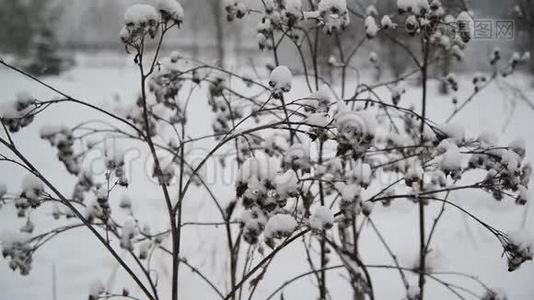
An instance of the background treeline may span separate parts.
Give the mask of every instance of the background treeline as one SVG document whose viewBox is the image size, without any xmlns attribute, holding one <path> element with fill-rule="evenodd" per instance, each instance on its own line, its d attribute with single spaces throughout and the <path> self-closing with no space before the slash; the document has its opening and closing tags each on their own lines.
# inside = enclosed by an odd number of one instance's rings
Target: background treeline
<svg viewBox="0 0 534 300">
<path fill-rule="evenodd" d="M 41 52 L 45 52 L 44 59 L 55 60 L 48 52 L 60 51 L 66 53 L 73 53 L 77 51 L 122 51 L 118 35 L 122 22 L 122 15 L 126 7 L 132 4 L 142 2 L 155 2 L 150 0 L 0 0 L 0 53 L 13 55 L 24 60 L 43 60 Z M 246 60 L 258 57 L 257 45 L 254 31 L 241 29 L 255 27 L 258 15 L 227 23 L 222 0 L 179 0 L 186 12 L 186 19 L 182 30 L 174 33 L 169 37 L 167 49 L 179 49 L 197 58 L 215 59 L 241 64 Z M 515 21 L 515 38 L 511 40 L 476 40 L 468 49 L 478 55 L 467 55 L 475 59 L 461 63 L 461 69 L 467 71 L 488 69 L 488 56 L 495 47 L 499 47 L 503 52 L 503 56 L 510 55 L 515 50 L 534 52 L 534 3 L 530 0 L 444 0 L 443 3 L 453 12 L 460 12 L 468 5 L 477 19 L 503 19 Z M 394 73 L 402 72 L 408 60 L 405 53 L 387 37 L 382 37 L 367 44 L 366 49 L 377 53 L 387 65 L 388 70 Z M 375 1 L 369 0 L 348 0 L 349 6 L 358 13 L 365 14 L 369 5 L 374 5 L 378 11 L 378 20 L 383 14 L 395 12 L 396 0 Z M 352 44 L 363 35 L 363 20 L 351 15 L 351 26 L 342 36 L 343 43 Z M 319 44 L 320 64 L 326 65 L 330 56 L 336 54 L 334 37 L 327 37 Z M 282 50 L 282 58 L 290 62 L 296 54 Z M 247 0 L 248 5 L 253 8 L 262 2 L 256 0 Z M 443 72 L 449 72 L 448 62 L 438 68 Z M 364 68 L 367 61 L 362 61 Z"/>
</svg>

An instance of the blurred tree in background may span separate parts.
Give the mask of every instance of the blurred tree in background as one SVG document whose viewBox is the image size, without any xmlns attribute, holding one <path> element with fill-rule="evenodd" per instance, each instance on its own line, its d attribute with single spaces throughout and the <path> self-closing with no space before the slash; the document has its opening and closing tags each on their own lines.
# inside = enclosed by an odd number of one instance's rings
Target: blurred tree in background
<svg viewBox="0 0 534 300">
<path fill-rule="evenodd" d="M 29 51 L 32 38 L 35 32 L 34 24 L 31 21 L 34 16 L 33 9 L 30 9 L 29 1 L 11 0 L 4 0 L 0 2 L 0 22 L 3 26 L 0 26 L 0 52 L 5 53 L 24 55 Z M 38 6 L 42 5 L 47 1 L 37 1 Z M 38 7 L 36 11 L 40 11 Z"/>
<path fill-rule="evenodd" d="M 56 38 L 53 22 L 60 16 L 61 12 L 55 1 L 51 0 L 2 0 L 0 3 L 0 35 L 0 53 L 6 53 L 14 56 L 23 68 L 33 74 L 38 75 L 47 75 L 58 74 L 61 70 L 63 61 L 57 52 L 59 48 Z"/>
<path fill-rule="evenodd" d="M 532 33 L 534 32 L 534 1 L 530 0 L 518 0 L 513 10 L 516 21 L 518 32 L 517 39 L 519 42 L 518 46 L 522 48 L 527 51 L 534 53 L 534 37 Z M 534 73 L 534 63 L 531 59 L 530 64 L 530 71 Z"/>
<path fill-rule="evenodd" d="M 3 25 L 0 29 L 0 53 L 8 53 L 27 60 L 44 61 L 43 66 L 32 66 L 33 72 L 57 72 L 62 64 L 57 55 L 58 48 L 64 53 L 79 51 L 121 51 L 120 39 L 115 38 L 120 29 L 123 10 L 134 1 L 126 0 L 0 0 L 0 20 Z M 241 28 L 255 28 L 258 24 L 251 20 L 245 19 L 226 22 L 222 0 L 178 0 L 189 13 L 182 25 L 183 31 L 169 35 L 167 51 L 179 49 L 191 57 L 200 59 L 217 60 L 221 63 L 241 65 L 260 58 L 257 54 L 257 43 L 254 30 L 241 31 Z M 517 24 L 515 41 L 492 40 L 477 40 L 469 51 L 478 53 L 451 71 L 450 58 L 444 57 L 432 70 L 435 77 L 442 77 L 453 71 L 458 71 L 491 68 L 487 60 L 493 48 L 498 47 L 505 51 L 518 47 L 523 50 L 534 51 L 534 40 L 531 33 L 534 28 L 534 0 L 448 0 L 441 1 L 451 14 L 457 14 L 468 5 L 476 18 L 488 18 L 515 19 Z M 396 0 L 348 0 L 351 21 L 346 31 L 342 33 L 341 41 L 349 52 L 364 29 L 364 18 L 372 13 L 378 22 L 386 12 L 395 12 Z M 407 71 L 406 66 L 411 61 L 405 50 L 395 43 L 393 38 L 407 40 L 411 37 L 398 36 L 390 37 L 382 35 L 375 40 L 364 45 L 365 50 L 376 52 L 380 60 L 382 74 L 397 76 Z M 324 70 L 332 68 L 328 61 L 332 57 L 339 58 L 336 36 L 321 35 L 320 42 L 316 45 L 318 68 Z M 285 40 L 280 47 L 279 55 L 282 62 L 288 64 L 300 60 L 285 48 L 293 46 Z M 260 0 L 246 0 L 247 7 L 258 9 L 262 5 Z M 412 38 L 412 43 L 408 45 L 411 51 L 421 51 L 415 48 L 416 40 Z M 360 68 L 370 67 L 369 61 L 360 61 Z M 155 0 L 140 0 L 135 2 L 154 4 Z M 303 7 L 309 7 L 310 0 L 302 0 Z M 315 28 L 308 28 L 311 35 L 315 34 Z M 312 66 L 314 62 L 308 61 L 308 67 Z M 446 92 L 445 83 L 441 91 Z"/>
</svg>

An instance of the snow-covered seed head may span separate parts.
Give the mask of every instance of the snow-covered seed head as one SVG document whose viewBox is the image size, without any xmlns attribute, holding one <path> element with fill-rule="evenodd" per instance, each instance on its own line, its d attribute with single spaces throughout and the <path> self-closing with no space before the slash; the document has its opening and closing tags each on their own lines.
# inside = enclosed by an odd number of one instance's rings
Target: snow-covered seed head
<svg viewBox="0 0 534 300">
<path fill-rule="evenodd" d="M 366 10 L 366 15 L 369 16 L 376 16 L 378 15 L 378 11 L 375 5 L 370 5 L 366 8 L 365 12 Z"/>
<path fill-rule="evenodd" d="M 124 22 L 126 26 L 133 27 L 145 27 L 150 26 L 158 22 L 159 18 L 158 14 L 156 10 L 153 6 L 145 4 L 136 4 L 129 7 L 126 11 L 124 15 Z"/>
<path fill-rule="evenodd" d="M 457 123 L 445 123 L 447 124 L 442 124 L 438 126 L 438 135 L 440 139 L 440 140 L 445 139 L 451 139 L 449 140 L 457 145 L 459 145 L 465 142 L 465 129 L 461 124 Z"/>
<path fill-rule="evenodd" d="M 443 171 L 438 169 L 433 172 L 431 176 L 431 184 L 435 186 L 441 187 L 445 187 L 447 183 L 446 175 Z"/>
<path fill-rule="evenodd" d="M 396 25 L 391 19 L 390 16 L 386 15 L 385 14 L 381 20 L 381 25 L 383 29 L 394 29 L 397 27 L 397 23 Z"/>
<path fill-rule="evenodd" d="M 518 188 L 518 194 L 516 198 L 516 204 L 521 205 L 525 205 L 528 201 L 529 197 L 529 193 L 528 188 L 522 185 L 519 185 Z"/>
<path fill-rule="evenodd" d="M 442 6 L 441 1 L 439 0 L 432 0 L 430 4 L 430 9 L 433 11 L 435 11 L 441 8 Z"/>
<path fill-rule="evenodd" d="M 342 203 L 355 203 L 359 201 L 360 199 L 361 190 L 361 186 L 360 186 L 356 184 L 348 184 L 340 182 L 338 182 L 335 186 L 341 195 Z"/>
<path fill-rule="evenodd" d="M 0 117 L 5 125 L 9 131 L 13 133 L 17 132 L 22 128 L 26 127 L 32 123 L 34 119 L 34 115 L 32 112 L 31 114 L 33 105 L 38 101 L 28 93 L 24 91 L 20 91 L 22 92 L 18 92 L 15 100 L 3 101 L 0 105 Z"/>
<path fill-rule="evenodd" d="M 153 174 L 152 176 L 157 179 L 159 184 L 164 185 L 169 185 L 175 176 L 175 171 L 174 167 L 173 162 L 170 158 L 166 157 L 160 157 L 159 159 L 158 157 L 159 165 L 159 169 L 158 171 L 156 163 L 154 163 Z"/>
<path fill-rule="evenodd" d="M 136 221 L 132 218 L 128 218 L 123 224 L 121 230 L 121 238 L 120 245 L 121 247 L 130 251 L 133 251 L 134 248 L 132 239 L 134 238 L 137 232 Z"/>
<path fill-rule="evenodd" d="M 315 112 L 319 111 L 324 112 L 328 111 L 330 102 L 330 94 L 327 85 L 322 85 L 318 90 L 314 92 L 309 96 L 301 102 L 304 106 L 304 110 L 307 112 Z"/>
<path fill-rule="evenodd" d="M 449 73 L 445 78 L 446 83 L 450 86 L 453 91 L 458 91 L 458 82 L 455 74 L 453 73 Z"/>
<path fill-rule="evenodd" d="M 375 137 L 376 126 L 376 122 L 368 112 L 364 111 L 340 111 L 336 116 L 337 139 L 339 144 L 338 147 L 338 154 L 342 155 L 349 150 L 353 150 L 354 157 L 356 157 L 363 153 L 373 141 Z"/>
<path fill-rule="evenodd" d="M 143 260 L 147 258 L 149 254 L 150 250 L 152 246 L 152 241 L 148 240 L 146 240 L 139 244 L 139 256 L 138 254 L 139 259 Z"/>
<path fill-rule="evenodd" d="M 348 12 L 346 0 L 323 0 L 319 2 L 318 8 L 319 14 L 323 21 L 323 29 L 325 33 L 330 34 L 336 31 L 344 30 L 348 25 L 350 23 L 349 12 Z"/>
<path fill-rule="evenodd" d="M 242 212 L 239 221 L 243 229 L 243 237 L 246 242 L 250 244 L 255 244 L 259 241 L 259 236 L 264 229 L 267 222 L 267 217 L 261 209 L 257 207 L 252 207 L 251 209 L 247 209 Z"/>
<path fill-rule="evenodd" d="M 16 96 L 15 107 L 17 111 L 21 112 L 27 109 L 37 101 L 37 100 L 26 91 L 19 91 Z"/>
<path fill-rule="evenodd" d="M 508 271 L 511 272 L 516 270 L 522 264 L 527 261 L 532 260 L 534 252 L 533 240 L 531 235 L 525 231 L 516 231 L 506 235 L 502 234 L 498 236 L 504 248 L 505 254 L 507 258 L 508 262 Z"/>
<path fill-rule="evenodd" d="M 420 25 L 415 15 L 411 15 L 405 19 L 405 26 L 406 30 L 410 35 L 414 35 L 419 31 Z"/>
<path fill-rule="evenodd" d="M 285 152 L 284 159 L 284 163 L 286 166 L 295 170 L 300 170 L 304 172 L 309 172 L 311 167 L 310 146 L 306 144 L 295 143 Z"/>
<path fill-rule="evenodd" d="M 496 47 L 498 48 L 494 48 L 490 57 L 490 63 L 491 65 L 495 65 L 499 60 L 500 62 L 501 56 L 501 52 L 500 48 Z"/>
<path fill-rule="evenodd" d="M 379 30 L 378 26 L 377 26 L 375 18 L 373 16 L 369 16 L 365 19 L 364 23 L 366 31 L 366 34 L 368 39 L 372 39 L 375 38 Z"/>
<path fill-rule="evenodd" d="M 296 174 L 294 170 L 289 170 L 284 173 L 276 175 L 273 181 L 277 195 L 281 199 L 285 199 L 289 197 L 294 197 L 298 195 L 298 179 Z"/>
<path fill-rule="evenodd" d="M 1 242 L 2 250 L 2 255 L 5 259 L 9 260 L 9 267 L 14 271 L 18 270 L 22 276 L 28 275 L 32 268 L 32 257 L 34 250 L 31 244 L 29 243 L 30 239 L 30 235 L 24 232 L 12 232 L 3 234 Z"/>
<path fill-rule="evenodd" d="M 462 41 L 465 43 L 469 42 L 472 38 L 474 34 L 474 23 L 472 18 L 469 14 L 468 12 L 464 11 L 457 16 L 456 21 L 458 28 L 458 32 Z"/>
<path fill-rule="evenodd" d="M 321 231 L 329 229 L 333 227 L 334 223 L 334 214 L 328 207 L 324 206 L 316 207 L 309 219 L 309 225 L 311 229 L 317 231 Z"/>
<path fill-rule="evenodd" d="M 524 53 L 523 54 L 521 58 L 521 61 L 526 62 L 530 61 L 531 57 L 531 56 L 529 51 L 527 51 Z"/>
<path fill-rule="evenodd" d="M 462 157 L 458 146 L 453 143 L 448 142 L 448 140 L 443 140 L 438 147 L 439 149 L 442 144 L 444 148 L 444 152 L 439 163 L 439 167 L 445 174 L 450 175 L 453 180 L 460 180 L 462 173 Z"/>
<path fill-rule="evenodd" d="M 424 171 L 422 167 L 418 164 L 414 163 L 408 169 L 405 175 L 405 182 L 407 186 L 413 187 L 415 183 L 419 185 L 417 186 L 422 186 L 422 182 Z"/>
<path fill-rule="evenodd" d="M 397 8 L 400 14 L 402 14 L 408 12 L 412 12 L 414 8 L 415 2 L 415 0 L 397 0 Z"/>
<path fill-rule="evenodd" d="M 161 14 L 161 18 L 163 22 L 173 22 L 179 25 L 183 22 L 184 18 L 184 12 L 183 8 L 180 3 L 176 0 L 159 0 L 158 3 L 157 8 Z"/>
<path fill-rule="evenodd" d="M 68 127 L 64 126 L 49 126 L 51 125 L 41 127 L 40 132 L 40 137 L 49 141 L 51 145 L 57 147 L 59 160 L 64 164 L 67 169 L 71 174 L 76 175 L 80 172 L 81 166 L 78 158 L 74 153 L 73 147 L 74 141 L 72 131 Z"/>
<path fill-rule="evenodd" d="M 369 60 L 372 64 L 377 65 L 378 63 L 378 54 L 376 52 L 372 51 L 373 52 L 370 52 L 369 56 Z"/>
<path fill-rule="evenodd" d="M 294 232 L 297 227 L 297 223 L 295 219 L 291 215 L 285 214 L 277 214 L 270 217 L 265 226 L 264 235 L 265 239 L 278 239 L 290 236 Z"/>
<path fill-rule="evenodd" d="M 242 18 L 247 14 L 248 10 L 243 0 L 225 0 L 224 3 L 224 7 L 227 13 L 227 19 L 229 22 L 234 20 L 237 16 L 238 20 Z"/>
<path fill-rule="evenodd" d="M 119 34 L 120 34 L 121 41 L 124 43 L 128 43 L 132 38 L 131 32 L 129 31 L 127 26 L 126 25 L 122 27 Z"/>
<path fill-rule="evenodd" d="M 365 216 L 369 216 L 371 214 L 374 207 L 374 202 L 370 201 L 363 201 L 365 202 L 360 202 L 361 206 L 361 210 L 362 212 Z"/>
<path fill-rule="evenodd" d="M 237 197 L 242 197 L 243 205 L 247 208 L 257 205 L 269 212 L 280 206 L 281 207 L 285 206 L 285 202 L 287 197 L 296 193 L 296 177 L 289 173 L 282 175 L 278 173 L 280 167 L 279 162 L 276 158 L 265 155 L 257 155 L 256 157 L 252 157 L 245 160 L 238 173 L 236 185 L 236 193 Z M 275 179 L 281 176 L 283 177 L 278 179 L 278 183 Z"/>
<path fill-rule="evenodd" d="M 348 176 L 351 180 L 353 182 L 363 187 L 363 188 L 367 188 L 371 182 L 372 170 L 370 165 L 366 163 L 364 163 L 360 160 L 358 160 L 350 172 L 349 176 Z"/>
<path fill-rule="evenodd" d="M 121 39 L 126 45 L 135 45 L 141 41 L 147 33 L 152 38 L 154 38 L 156 34 L 160 20 L 160 16 L 153 6 L 145 4 L 136 4 L 129 7 L 124 14 L 124 26 L 120 33 Z"/>
<path fill-rule="evenodd" d="M 289 18 L 300 18 L 302 14 L 302 1 L 300 0 L 284 0 L 284 7 L 286 12 L 286 16 Z"/>
<path fill-rule="evenodd" d="M 273 88 L 272 93 L 274 97 L 278 99 L 282 97 L 283 93 L 287 93 L 291 90 L 292 82 L 292 74 L 289 68 L 285 66 L 277 66 L 271 73 L 269 81 L 269 85 Z"/>
<path fill-rule="evenodd" d="M 526 154 L 526 143 L 524 139 L 520 138 L 517 138 L 513 140 L 513 141 L 509 143 L 508 148 L 512 149 L 515 153 L 516 153 L 522 158 L 524 158 Z"/>
<path fill-rule="evenodd" d="M 453 45 L 450 49 L 450 51 L 453 57 L 455 57 L 458 61 L 462 61 L 464 57 L 464 53 L 460 46 L 456 45 Z"/>
<path fill-rule="evenodd" d="M 23 178 L 22 185 L 22 194 L 24 198 L 31 200 L 36 201 L 43 195 L 44 191 L 44 186 L 42 182 L 36 177 L 32 175 L 28 175 Z"/>
<path fill-rule="evenodd" d="M 425 16 L 426 13 L 430 11 L 430 6 L 428 0 L 413 0 L 414 4 L 414 13 L 419 16 Z"/>
</svg>

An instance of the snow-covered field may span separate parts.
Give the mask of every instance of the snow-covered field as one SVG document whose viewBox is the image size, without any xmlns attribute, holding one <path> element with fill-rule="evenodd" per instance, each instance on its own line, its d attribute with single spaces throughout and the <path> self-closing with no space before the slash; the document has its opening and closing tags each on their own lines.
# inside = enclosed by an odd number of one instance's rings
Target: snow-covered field
<svg viewBox="0 0 534 300">
<path fill-rule="evenodd" d="M 127 278 L 105 250 L 86 229 L 77 229 L 47 244 L 34 257 L 33 269 L 29 276 L 23 277 L 11 271 L 5 261 L 0 258 L 0 299 L 53 299 L 52 284 L 55 271 L 57 287 L 57 299 L 86 299 L 90 281 L 99 278 L 118 290 L 125 284 L 131 286 Z M 502 257 L 502 248 L 496 239 L 478 225 L 449 206 L 444 219 L 439 225 L 429 263 L 435 271 L 453 271 L 469 273 L 477 276 L 491 287 L 502 288 L 511 299 L 534 299 L 534 264 L 529 262 L 513 273 L 507 273 L 506 259 Z M 528 160 L 534 161 L 534 111 L 516 97 L 509 98 L 493 85 L 481 93 L 458 117 L 471 137 L 487 129 L 495 131 L 505 143 L 519 136 L 526 140 Z M 117 98 L 133 102 L 138 90 L 138 72 L 128 64 L 90 66 L 86 63 L 57 78 L 46 78 L 46 82 L 74 96 L 94 104 L 111 109 Z M 64 167 L 56 160 L 55 150 L 39 138 L 38 129 L 42 124 L 59 123 L 71 125 L 82 120 L 101 118 L 95 112 L 69 104 L 60 104 L 48 110 L 38 117 L 35 124 L 15 135 L 15 142 L 35 164 L 65 193 L 69 194 L 75 178 L 65 175 Z M 373 212 L 374 221 L 404 266 L 412 267 L 416 259 L 418 246 L 417 206 L 408 201 L 400 201 L 385 209 L 378 205 Z M 126 147 L 132 186 L 125 192 L 132 197 L 137 214 L 142 221 L 149 222 L 154 231 L 165 227 L 164 206 L 156 185 L 148 178 L 146 149 L 127 145 L 120 145 Z M 533 205 L 519 207 L 509 201 L 497 202 L 487 195 L 477 192 L 452 193 L 452 200 L 505 233 L 523 227 L 534 235 Z M 215 230 L 190 226 L 185 229 L 183 255 L 202 270 L 224 290 L 225 282 L 222 275 L 225 271 L 223 227 Z M 287 279 L 309 270 L 301 243 L 297 243 L 278 254 L 256 292 L 256 299 L 263 299 Z M 0 69 L 0 102 L 13 97 L 19 89 L 28 90 L 38 99 L 46 99 L 52 96 L 50 92 L 25 78 L 5 69 Z M 402 299 L 405 295 L 397 271 L 370 269 L 377 299 Z M 200 91 L 192 100 L 188 133 L 199 136 L 211 133 L 210 114 L 204 91 Z M 205 192 L 195 191 L 185 203 L 185 221 L 208 221 L 218 217 Z M 184 299 L 216 299 L 216 295 L 193 273 L 185 267 L 181 269 L 181 294 Z M 391 259 L 372 230 L 365 230 L 360 245 L 364 261 L 369 264 L 392 264 Z M 284 291 L 285 299 L 315 299 L 318 295 L 311 276 L 296 282 Z M 429 117 L 437 121 L 444 121 L 453 109 L 450 99 L 433 94 L 429 101 Z M 328 277 L 328 286 L 333 299 L 352 299 L 349 286 L 342 274 L 332 271 Z M 211 183 L 224 201 L 231 201 L 233 194 L 232 182 L 219 170 L 210 170 Z M 6 183 L 10 190 L 18 190 L 23 173 L 20 168 L 2 163 L 0 170 L 0 181 Z M 24 220 L 16 219 L 14 210 L 5 207 L 0 210 L 0 231 L 17 230 Z M 426 292 L 427 299 L 453 299 L 453 295 L 441 286 L 429 280 Z M 527 97 L 534 98 L 534 90 L 529 88 L 530 78 L 516 74 L 509 82 L 523 87 Z M 158 256 L 154 264 L 162 270 L 161 284 L 165 286 L 171 269 L 169 260 Z M 37 232 L 55 223 L 50 215 L 33 216 Z M 463 76 L 460 85 L 460 99 L 464 99 L 473 91 L 469 76 Z M 479 285 L 464 277 L 441 277 L 482 292 Z M 401 105 L 418 102 L 420 92 L 417 87 L 410 87 Z M 87 164 L 98 170 L 104 160 L 102 154 L 95 153 Z M 429 208 L 428 226 L 439 209 L 437 205 Z M 205 142 L 194 149 L 201 155 L 211 145 Z M 288 97 L 306 96 L 306 91 L 295 89 Z M 526 214 L 525 209 L 530 210 L 530 218 Z"/>
</svg>

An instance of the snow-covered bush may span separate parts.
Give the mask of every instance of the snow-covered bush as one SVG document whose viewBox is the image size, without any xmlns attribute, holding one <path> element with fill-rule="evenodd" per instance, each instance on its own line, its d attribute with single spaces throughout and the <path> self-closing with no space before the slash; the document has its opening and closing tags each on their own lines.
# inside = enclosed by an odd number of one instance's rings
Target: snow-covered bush
<svg viewBox="0 0 534 300">
<path fill-rule="evenodd" d="M 473 94 L 460 103 L 458 96 L 448 120 L 431 120 L 427 111 L 430 69 L 439 52 L 462 59 L 472 37 L 473 16 L 467 10 L 453 15 L 437 0 L 397 0 L 397 11 L 379 11 L 373 5 L 358 14 L 343 0 L 262 0 L 256 8 L 241 0 L 223 1 L 228 20 L 254 18 L 259 49 L 273 52 L 274 61 L 260 79 L 191 59 L 174 50 L 166 58 L 162 49 L 168 32 L 179 27 L 185 18 L 182 6 L 174 0 L 160 0 L 157 5 L 135 4 L 126 10 L 120 37 L 140 74 L 139 97 L 111 112 L 60 92 L 62 99 L 42 100 L 23 94 L 1 105 L 0 118 L 4 131 L 0 138 L 3 159 L 23 167 L 30 174 L 23 178 L 20 194 L 0 184 L 0 205 L 13 205 L 24 222 L 20 230 L 25 233 L 2 241 L 2 251 L 12 269 L 28 275 L 34 253 L 53 236 L 85 225 L 139 287 L 142 299 L 163 299 L 158 292 L 167 272 L 148 264 L 154 255 L 168 256 L 172 262 L 169 282 L 173 300 L 180 296 L 180 267 L 185 265 L 204 280 L 223 299 L 235 299 L 248 292 L 250 300 L 273 259 L 283 248 L 302 241 L 310 270 L 302 276 L 314 275 L 320 300 L 331 298 L 327 270 L 339 269 L 349 281 L 356 299 L 374 299 L 375 293 L 369 266 L 358 246 L 369 227 L 376 231 L 396 265 L 379 265 L 401 274 L 406 299 L 424 299 L 426 279 L 440 276 L 427 264 L 433 245 L 431 238 L 446 206 L 457 210 L 483 227 L 501 243 L 511 272 L 533 258 L 533 242 L 523 233 L 503 233 L 447 197 L 452 193 L 475 189 L 500 201 L 511 201 L 520 207 L 528 203 L 532 167 L 527 160 L 524 141 L 502 142 L 492 132 L 483 132 L 473 139 L 462 125 L 451 120 L 487 85 L 516 71 L 529 57 L 529 53 L 516 53 L 505 63 L 499 50 L 494 51 L 488 62 L 494 69 L 493 75 L 475 74 L 472 86 L 464 87 L 453 73 L 437 79 L 446 82 L 454 92 L 467 87 Z M 72 102 L 101 113 L 104 120 L 97 125 L 85 119 L 74 125 L 43 126 L 39 136 L 53 148 L 73 183 L 70 195 L 55 186 L 18 147 L 16 133 L 33 122 L 47 108 L 59 102 Z M 350 61 L 364 44 L 377 41 L 384 35 L 406 36 L 398 44 L 416 43 L 422 51 L 410 52 L 416 71 L 384 82 L 361 83 Z M 143 145 L 150 156 L 149 178 L 162 192 L 150 201 L 160 200 L 165 208 L 167 228 L 157 230 L 140 222 L 135 207 L 136 198 L 150 195 L 128 195 L 129 188 L 143 178 L 129 178 L 124 152 L 107 149 L 116 138 Z M 419 210 L 419 258 L 415 266 L 402 266 L 372 221 L 381 209 L 395 209 L 391 202 L 407 200 Z M 185 246 L 195 250 L 201 244 L 195 239 L 182 244 L 184 224 L 224 227 L 228 280 L 209 279 L 186 256 Z M 365 28 L 359 44 L 351 46 L 352 52 L 341 42 L 336 45 L 339 55 L 331 57 L 329 75 L 318 63 L 317 43 L 328 34 L 342 41 L 351 17 Z M 211 159 L 236 176 L 232 195 L 223 195 L 206 181 L 203 170 Z M 198 199 L 200 194 L 212 200 L 219 219 L 206 222 L 187 222 L 183 205 Z M 201 118 L 210 124 L 214 134 L 203 136 L 186 129 L 191 119 L 190 101 L 206 102 L 207 110 Z M 32 222 L 31 215 L 49 208 L 54 219 L 70 224 L 42 234 L 33 234 L 40 224 Z M 103 176 L 91 173 L 82 163 L 90 150 L 101 150 L 105 157 Z M 89 289 L 89 300 L 119 296 L 135 298 L 125 286 L 121 292 L 108 291 L 98 280 Z M 282 65 L 278 52 L 283 41 L 295 49 L 302 66 Z M 189 154 L 190 145 L 208 141 L 214 145 L 198 159 Z M 428 232 L 426 213 L 436 201 L 442 208 Z M 422 84 L 420 98 L 407 91 L 406 81 L 416 79 Z M 504 297 L 484 285 L 483 299 L 500 299 Z M 379 69 L 381 57 L 373 52 L 365 58 Z M 445 283 L 457 296 L 469 290 Z M 234 164 L 228 164 L 229 156 L 218 155 L 231 152 Z M 194 89 L 201 89 L 203 97 L 193 96 Z M 404 274 L 410 272 L 418 278 L 417 283 Z M 126 255 L 136 261 L 135 267 L 129 264 Z M 150 43 L 157 44 L 153 52 L 147 50 Z M 0 59 L 0 64 L 16 69 Z M 282 278 L 290 285 L 292 278 Z M 420 103 L 413 107 L 408 100 Z"/>
</svg>

